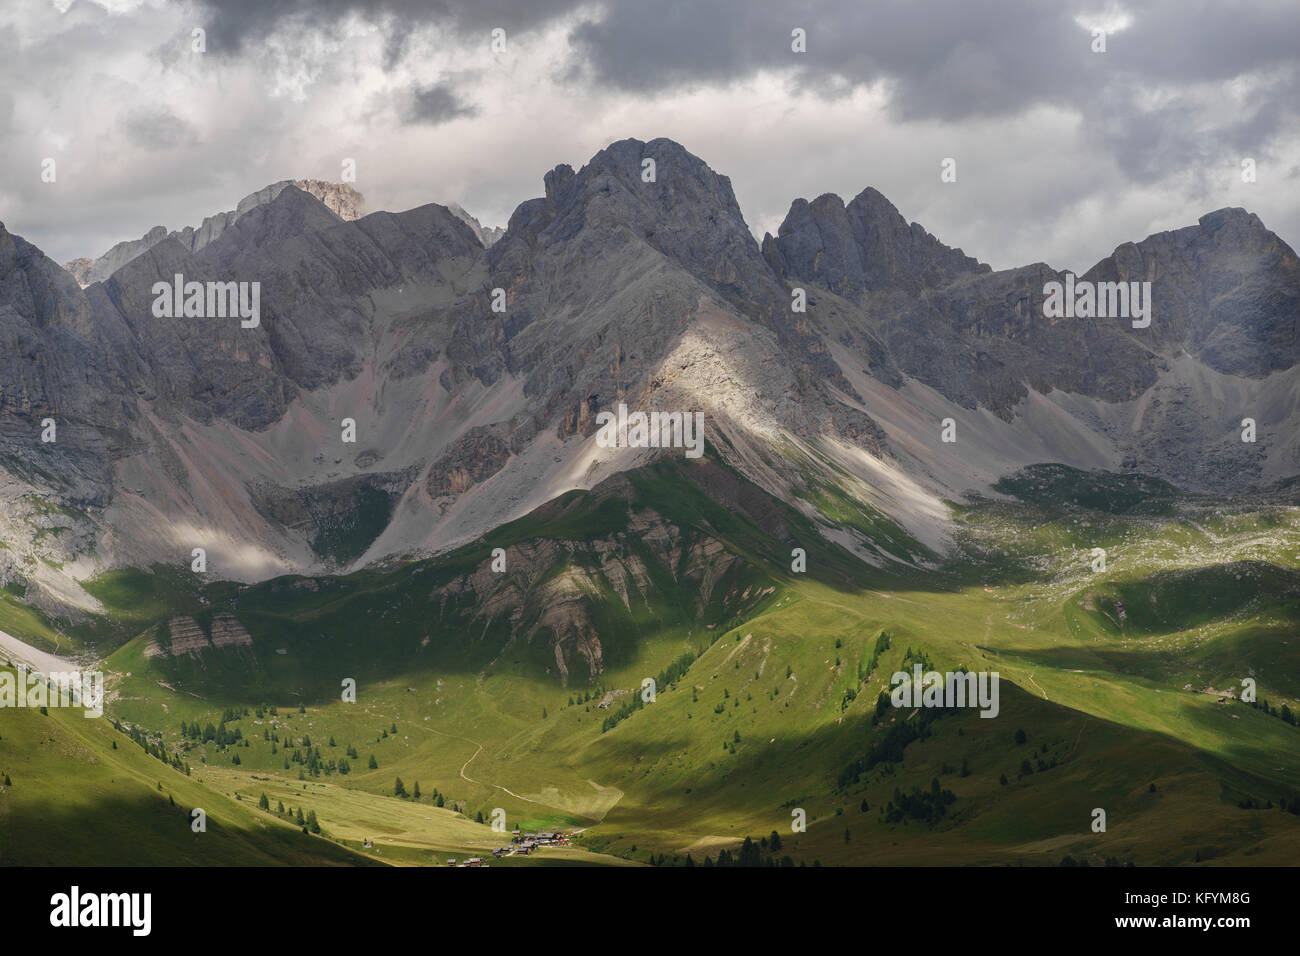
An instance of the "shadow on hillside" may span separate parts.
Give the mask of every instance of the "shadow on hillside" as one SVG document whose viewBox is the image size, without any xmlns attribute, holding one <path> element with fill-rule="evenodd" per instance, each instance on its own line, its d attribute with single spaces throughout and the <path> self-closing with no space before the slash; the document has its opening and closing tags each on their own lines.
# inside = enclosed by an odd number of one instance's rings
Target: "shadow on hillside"
<svg viewBox="0 0 1300 956">
<path fill-rule="evenodd" d="M 93 867 L 110 866 L 367 865 L 369 861 L 319 836 L 308 835 L 268 819 L 266 828 L 250 831 L 232 828 L 210 814 L 221 812 L 219 806 L 210 806 L 206 832 L 192 833 L 190 808 L 169 804 L 165 792 L 147 795 L 142 781 L 140 798 L 115 797 L 98 801 L 93 793 L 80 795 L 75 802 L 48 801 L 37 814 L 11 810 L 0 826 L 0 865 Z M 159 763 L 158 774 L 166 789 L 175 772 Z M 70 788 L 77 786 L 74 774 L 60 782 Z M 21 777 L 14 780 L 15 791 L 25 785 Z M 213 795 L 211 804 L 225 803 L 225 798 Z"/>
</svg>

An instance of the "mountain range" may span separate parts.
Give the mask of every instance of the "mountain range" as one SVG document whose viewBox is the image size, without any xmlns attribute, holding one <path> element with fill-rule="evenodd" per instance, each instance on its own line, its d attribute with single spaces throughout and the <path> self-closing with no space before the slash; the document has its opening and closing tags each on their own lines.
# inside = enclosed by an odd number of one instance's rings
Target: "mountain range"
<svg viewBox="0 0 1300 956">
<path fill-rule="evenodd" d="M 1299 360 L 1300 260 L 1251 212 L 1221 208 L 1187 227 L 1121 245 L 1079 280 L 1151 282 L 1152 325 L 1136 330 L 1124 319 L 1043 318 L 1044 285 L 1063 276 L 1044 262 L 997 272 L 907 221 L 878 191 L 794 201 L 777 235 L 754 240 L 727 179 L 671 140 L 614 142 L 577 172 L 562 164 L 544 175 L 544 196 L 520 204 L 500 238 L 485 233 L 463 210 L 432 204 L 403 212 L 361 215 L 362 197 L 345 184 L 280 181 L 192 230 L 155 230 L 83 267 L 60 268 L 22 238 L 0 230 L 0 458 L 4 503 L 0 576 L 34 584 L 51 606 L 94 607 L 76 582 L 109 567 L 188 563 L 192 548 L 206 548 L 211 573 L 248 582 L 291 571 L 343 570 L 458 547 L 572 489 L 589 488 L 657 453 L 596 445 L 596 415 L 615 406 L 703 411 L 709 443 L 746 478 L 785 500 L 829 484 L 902 526 L 931 553 L 949 548 L 953 523 L 945 501 L 960 500 L 1037 461 L 1154 475 L 1191 490 L 1240 492 L 1300 473 L 1294 367 Z M 178 274 L 203 280 L 261 282 L 261 327 L 223 320 L 154 318 L 151 287 Z M 820 530 L 872 562 L 925 562 L 919 551 L 893 552 L 803 503 Z M 1255 419 L 1257 442 L 1241 441 L 1241 419 Z M 40 442 L 42 420 L 57 421 L 57 440 Z M 356 443 L 341 442 L 342 419 L 356 421 Z M 644 159 L 655 160 L 655 182 L 641 181 Z M 504 290 L 505 312 L 492 311 L 493 289 Z M 793 309 L 794 289 L 805 290 L 806 312 Z"/>
</svg>

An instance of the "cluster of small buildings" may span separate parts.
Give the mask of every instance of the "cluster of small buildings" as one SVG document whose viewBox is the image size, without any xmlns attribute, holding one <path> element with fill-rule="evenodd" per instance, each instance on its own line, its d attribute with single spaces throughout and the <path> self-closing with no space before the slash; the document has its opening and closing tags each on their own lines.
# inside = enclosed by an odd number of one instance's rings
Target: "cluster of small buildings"
<svg viewBox="0 0 1300 956">
<path fill-rule="evenodd" d="M 527 856 L 539 848 L 549 846 L 570 846 L 569 834 L 558 831 L 523 834 L 518 827 L 513 832 L 511 844 L 494 849 L 491 854 L 493 860 L 511 856 Z M 483 867 L 491 865 L 479 857 L 471 857 L 464 860 L 448 859 L 447 865 L 453 867 Z"/>
<path fill-rule="evenodd" d="M 517 827 L 510 845 L 498 848 L 493 851 L 494 858 L 500 858 L 506 856 L 526 856 L 538 849 L 545 846 L 569 846 L 569 840 L 567 835 L 559 831 L 523 834 Z"/>
</svg>

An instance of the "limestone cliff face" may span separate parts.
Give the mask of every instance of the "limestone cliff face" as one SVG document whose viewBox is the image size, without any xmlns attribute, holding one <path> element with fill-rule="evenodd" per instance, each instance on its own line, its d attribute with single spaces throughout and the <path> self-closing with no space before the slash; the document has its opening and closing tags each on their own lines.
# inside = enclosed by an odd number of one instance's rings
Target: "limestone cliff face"
<svg viewBox="0 0 1300 956">
<path fill-rule="evenodd" d="M 351 221 L 361 218 L 365 212 L 365 200 L 361 193 L 347 183 L 336 183 L 311 179 L 287 181 L 278 185 L 282 188 L 286 185 L 292 185 L 318 199 L 332 212 L 344 221 Z"/>
<path fill-rule="evenodd" d="M 1097 281 L 1152 281 L 1159 321 L 1152 324 L 1151 339 L 1168 351 L 1184 350 L 1218 373 L 1259 378 L 1294 367 L 1300 359 L 1300 258 L 1253 214 L 1241 208 L 1224 208 L 1201 217 L 1196 225 L 1153 235 L 1137 243 L 1125 243 L 1095 266 L 1082 278 Z"/>
<path fill-rule="evenodd" d="M 77 282 L 83 288 L 91 283 L 90 273 L 96 261 L 85 257 L 81 257 L 70 261 L 64 264 L 64 268 L 70 273 Z"/>
</svg>

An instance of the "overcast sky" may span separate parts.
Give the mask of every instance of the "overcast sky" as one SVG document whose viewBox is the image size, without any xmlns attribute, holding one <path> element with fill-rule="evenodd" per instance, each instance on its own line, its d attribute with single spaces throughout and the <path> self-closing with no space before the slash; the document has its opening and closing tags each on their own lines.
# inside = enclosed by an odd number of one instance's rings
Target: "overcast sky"
<svg viewBox="0 0 1300 956">
<path fill-rule="evenodd" d="M 342 160 L 353 157 L 368 210 L 401 210 L 432 201 L 458 201 L 487 225 L 503 225 L 517 204 L 542 193 L 542 174 L 562 161 L 577 168 L 614 139 L 671 137 L 730 178 L 754 234 L 776 230 L 794 198 L 835 192 L 847 200 L 870 184 L 941 239 L 1000 269 L 1039 260 L 1081 272 L 1123 242 L 1184 225 L 1221 206 L 1245 206 L 1294 247 L 1300 244 L 1300 4 L 1244 0 L 1221 4 L 1166 0 L 1150 3 L 938 0 L 892 3 L 840 0 L 792 4 L 761 0 L 612 0 L 608 3 L 392 0 L 212 0 L 196 4 L 127 0 L 5 0 L 0 7 L 0 220 L 58 261 L 94 255 L 155 225 L 191 226 L 267 183 L 289 178 L 339 179 Z M 957 182 L 940 182 L 941 161 L 956 159 Z M 1242 159 L 1255 159 L 1257 182 L 1242 183 Z M 793 29 L 806 30 L 806 53 L 791 51 Z M 45 158 L 56 160 L 56 182 L 41 182 Z M 505 30 L 506 52 L 491 50 L 493 29 Z M 205 30 L 206 53 L 192 51 L 194 29 Z M 1106 53 L 1092 52 L 1096 29 L 1106 30 Z"/>
</svg>

